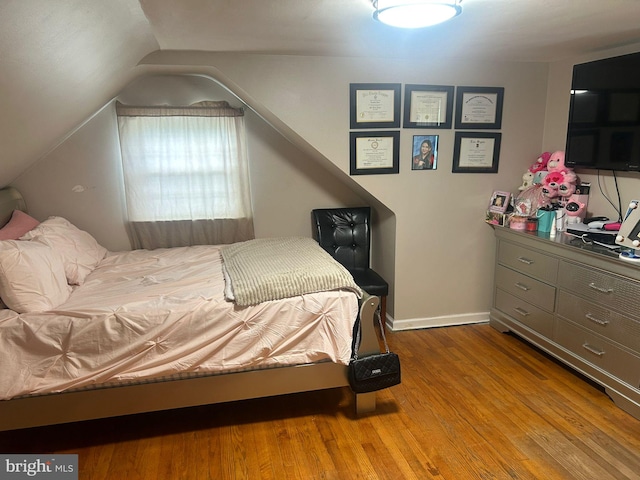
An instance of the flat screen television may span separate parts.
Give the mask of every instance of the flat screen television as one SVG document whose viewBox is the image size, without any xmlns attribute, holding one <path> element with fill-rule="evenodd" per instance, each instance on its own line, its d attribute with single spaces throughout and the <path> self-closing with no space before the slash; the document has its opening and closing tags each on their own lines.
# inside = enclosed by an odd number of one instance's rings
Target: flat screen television
<svg viewBox="0 0 640 480">
<path fill-rule="evenodd" d="M 565 161 L 566 165 L 572 168 L 579 168 L 630 171 L 640 171 L 640 52 L 574 65 L 573 70 Z"/>
</svg>

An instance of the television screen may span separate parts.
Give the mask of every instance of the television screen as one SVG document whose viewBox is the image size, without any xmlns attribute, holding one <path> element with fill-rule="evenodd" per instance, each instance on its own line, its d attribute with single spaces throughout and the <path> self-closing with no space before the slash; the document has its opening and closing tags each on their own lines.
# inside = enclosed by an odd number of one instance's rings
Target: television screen
<svg viewBox="0 0 640 480">
<path fill-rule="evenodd" d="M 640 171 L 640 53 L 631 54 L 574 65 L 573 71 L 566 151 L 566 165 L 574 168 L 583 168 L 634 171 Z"/>
</svg>

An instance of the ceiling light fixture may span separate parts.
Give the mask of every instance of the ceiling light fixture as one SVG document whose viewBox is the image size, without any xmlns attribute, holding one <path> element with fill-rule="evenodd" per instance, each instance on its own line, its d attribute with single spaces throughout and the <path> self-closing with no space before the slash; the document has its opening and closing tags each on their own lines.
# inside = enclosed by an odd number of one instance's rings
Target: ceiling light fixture
<svg viewBox="0 0 640 480">
<path fill-rule="evenodd" d="M 462 13 L 461 0 L 371 0 L 375 9 L 373 15 L 374 19 L 391 26 L 403 28 L 422 28 L 438 24 L 448 20 Z"/>
</svg>

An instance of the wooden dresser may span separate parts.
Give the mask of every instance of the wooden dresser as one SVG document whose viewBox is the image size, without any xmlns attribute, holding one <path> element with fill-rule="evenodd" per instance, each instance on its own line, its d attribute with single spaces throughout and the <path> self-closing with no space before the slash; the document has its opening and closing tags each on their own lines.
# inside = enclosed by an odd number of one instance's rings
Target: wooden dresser
<svg viewBox="0 0 640 480">
<path fill-rule="evenodd" d="M 585 244 L 579 239 L 560 233 L 552 239 L 549 235 L 518 231 L 501 227 L 494 227 L 497 243 L 493 305 L 490 314 L 490 325 L 502 332 L 511 331 L 547 352 L 604 387 L 606 392 L 619 407 L 640 420 L 640 265 L 623 261 L 603 247 L 593 247 Z"/>
</svg>

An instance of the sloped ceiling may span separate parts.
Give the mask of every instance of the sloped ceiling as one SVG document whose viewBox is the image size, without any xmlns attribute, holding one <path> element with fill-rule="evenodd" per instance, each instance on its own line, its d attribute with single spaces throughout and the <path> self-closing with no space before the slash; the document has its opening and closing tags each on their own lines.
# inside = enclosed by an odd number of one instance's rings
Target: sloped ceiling
<svg viewBox="0 0 640 480">
<path fill-rule="evenodd" d="M 133 68 L 143 56 L 159 48 L 139 3 L 128 0 L 3 0 L 0 6 L 0 187 L 7 184 L 65 137 L 72 130 L 102 107 L 129 81 Z"/>
<path fill-rule="evenodd" d="M 0 5 L 0 187 L 10 182 L 110 100 L 132 79 L 137 62 L 155 50 L 194 50 L 280 54 L 398 57 L 414 58 L 416 62 L 427 62 L 438 57 L 481 58 L 514 61 L 554 61 L 640 41 L 640 0 L 463 0 L 463 14 L 446 24 L 419 31 L 393 29 L 373 21 L 371 0 L 54 0 L 1 0 Z"/>
</svg>

